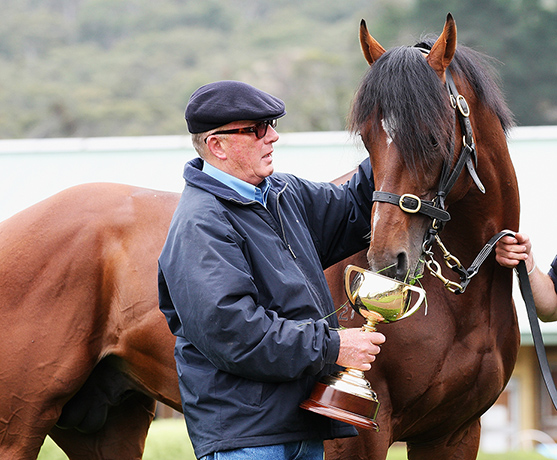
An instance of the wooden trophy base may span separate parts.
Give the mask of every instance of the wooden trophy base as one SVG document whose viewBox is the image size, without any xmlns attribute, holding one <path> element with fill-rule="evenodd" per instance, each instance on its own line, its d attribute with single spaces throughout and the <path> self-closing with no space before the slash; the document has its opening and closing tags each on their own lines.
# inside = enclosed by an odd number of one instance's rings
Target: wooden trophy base
<svg viewBox="0 0 557 460">
<path fill-rule="evenodd" d="M 374 392 L 371 389 L 369 395 L 365 397 L 353 394 L 334 387 L 332 384 L 328 384 L 321 382 L 317 382 L 314 387 L 310 396 L 307 400 L 300 404 L 301 408 L 341 421 L 351 424 L 364 429 L 379 431 L 379 426 L 375 421 L 380 404 Z"/>
</svg>

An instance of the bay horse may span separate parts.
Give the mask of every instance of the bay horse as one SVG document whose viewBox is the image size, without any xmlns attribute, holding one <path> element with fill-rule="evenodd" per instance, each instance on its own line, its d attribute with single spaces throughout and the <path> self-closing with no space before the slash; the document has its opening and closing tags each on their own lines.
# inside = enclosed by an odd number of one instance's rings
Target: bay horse
<svg viewBox="0 0 557 460">
<path fill-rule="evenodd" d="M 427 40 L 413 47 L 399 47 L 386 51 L 368 32 L 365 21 L 360 25 L 360 41 L 364 55 L 370 66 L 356 94 L 350 116 L 350 130 L 360 135 L 371 158 L 375 187 L 369 250 L 329 269 L 329 280 L 336 305 L 342 305 L 346 298 L 342 284 L 342 265 L 352 263 L 403 281 L 419 277 L 427 268 L 441 280 L 426 273 L 420 281 L 427 293 L 427 307 L 405 320 L 377 327 L 388 338 L 367 376 L 381 403 L 378 417 L 380 432 L 361 430 L 359 437 L 327 442 L 326 459 L 385 459 L 389 446 L 396 441 L 406 441 L 409 460 L 454 459 L 475 459 L 479 448 L 480 417 L 497 399 L 511 376 L 519 346 L 519 331 L 512 296 L 512 272 L 499 266 L 493 256 L 487 258 L 469 285 L 457 269 L 469 266 L 491 237 L 504 229 L 519 229 L 519 199 L 517 181 L 506 143 L 506 134 L 512 123 L 512 117 L 491 74 L 489 64 L 483 56 L 466 47 L 457 46 L 455 19 L 448 15 L 442 33 L 437 40 Z M 364 321 L 345 308 L 340 314 L 341 326 L 352 327 Z M 455 274 L 447 267 L 442 271 L 444 256 Z"/>
</svg>

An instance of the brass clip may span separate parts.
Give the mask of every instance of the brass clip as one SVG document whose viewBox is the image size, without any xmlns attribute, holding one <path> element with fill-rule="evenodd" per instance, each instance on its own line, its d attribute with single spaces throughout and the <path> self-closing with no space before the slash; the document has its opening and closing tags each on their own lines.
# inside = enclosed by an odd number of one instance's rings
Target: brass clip
<svg viewBox="0 0 557 460">
<path fill-rule="evenodd" d="M 454 282 L 443 276 L 441 269 L 441 267 L 438 262 L 431 258 L 430 260 L 426 261 L 426 265 L 431 274 L 441 281 L 444 285 L 446 289 L 453 293 L 462 291 L 462 287 L 459 283 Z"/>
<path fill-rule="evenodd" d="M 437 243 L 443 254 L 444 261 L 448 268 L 453 269 L 457 268 L 460 269 L 464 269 L 459 259 L 452 255 L 446 248 L 440 239 L 439 235 L 435 235 L 435 239 Z"/>
</svg>

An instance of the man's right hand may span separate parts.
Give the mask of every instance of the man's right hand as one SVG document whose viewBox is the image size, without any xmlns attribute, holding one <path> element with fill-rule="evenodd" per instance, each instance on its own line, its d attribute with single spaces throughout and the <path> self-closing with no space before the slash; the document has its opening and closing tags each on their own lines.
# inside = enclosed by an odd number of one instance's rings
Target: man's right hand
<svg viewBox="0 0 557 460">
<path fill-rule="evenodd" d="M 378 332 L 369 332 L 363 331 L 359 328 L 352 328 L 338 331 L 340 338 L 340 349 L 336 364 L 346 367 L 352 368 L 363 371 L 371 370 L 371 363 L 375 360 L 376 356 L 381 350 L 380 345 L 384 343 L 386 339 L 384 335 Z"/>
</svg>

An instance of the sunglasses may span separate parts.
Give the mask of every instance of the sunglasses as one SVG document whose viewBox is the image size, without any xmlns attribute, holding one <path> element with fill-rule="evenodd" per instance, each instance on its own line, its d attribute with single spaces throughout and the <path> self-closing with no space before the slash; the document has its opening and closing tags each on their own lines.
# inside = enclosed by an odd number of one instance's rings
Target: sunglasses
<svg viewBox="0 0 557 460">
<path fill-rule="evenodd" d="M 268 127 L 276 128 L 277 124 L 277 118 L 272 120 L 266 120 L 259 122 L 253 126 L 235 129 L 223 130 L 212 133 L 204 139 L 204 142 L 207 143 L 207 138 L 213 135 L 224 134 L 249 134 L 254 133 L 257 139 L 262 139 L 266 135 Z"/>
</svg>

